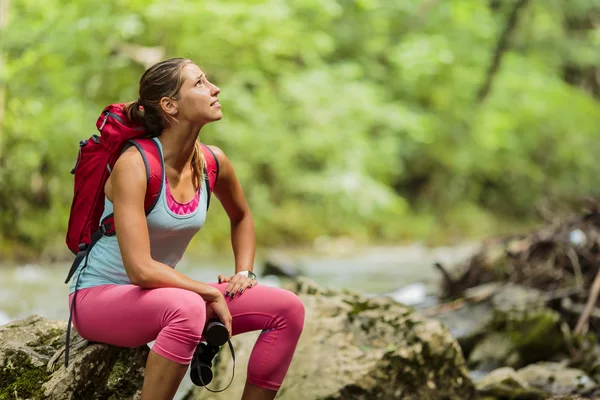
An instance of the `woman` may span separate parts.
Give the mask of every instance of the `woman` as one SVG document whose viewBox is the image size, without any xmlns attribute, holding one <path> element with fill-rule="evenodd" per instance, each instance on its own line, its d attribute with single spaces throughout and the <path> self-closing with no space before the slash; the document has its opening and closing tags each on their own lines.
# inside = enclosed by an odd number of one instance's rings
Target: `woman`
<svg viewBox="0 0 600 400">
<path fill-rule="evenodd" d="M 155 340 L 147 361 L 141 399 L 173 399 L 201 337 L 206 319 L 219 318 L 231 335 L 262 329 L 249 360 L 247 380 L 242 400 L 274 399 L 292 360 L 304 323 L 304 306 L 296 295 L 286 290 L 257 285 L 251 274 L 255 249 L 255 232 L 253 219 L 239 182 L 229 161 L 221 149 L 211 146 L 221 169 L 213 191 L 231 220 L 231 238 L 235 259 L 235 273 L 232 277 L 218 276 L 219 282 L 209 284 L 193 280 L 173 269 L 192 237 L 204 223 L 208 188 L 203 183 L 202 156 L 197 141 L 201 128 L 208 123 L 223 118 L 218 96 L 220 89 L 208 81 L 206 74 L 190 60 L 177 58 L 161 62 L 148 69 L 141 78 L 138 100 L 127 106 L 129 121 L 142 124 L 155 135 L 163 154 L 166 180 L 155 209 L 146 217 L 144 210 L 146 171 L 141 154 L 134 146 L 126 150 L 117 161 L 105 186 L 105 213 L 113 211 L 117 236 L 103 236 L 91 250 L 86 269 L 77 271 L 79 281 L 73 323 L 79 334 L 88 340 L 125 347 L 136 347 Z M 72 280 L 69 300 L 74 296 L 76 279 Z"/>
</svg>

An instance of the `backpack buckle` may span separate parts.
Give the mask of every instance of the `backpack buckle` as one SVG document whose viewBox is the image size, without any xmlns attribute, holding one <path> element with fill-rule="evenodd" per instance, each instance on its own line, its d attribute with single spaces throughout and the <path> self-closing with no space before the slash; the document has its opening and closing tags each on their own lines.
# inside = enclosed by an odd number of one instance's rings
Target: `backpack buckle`
<svg viewBox="0 0 600 400">
<path fill-rule="evenodd" d="M 110 236 L 111 232 L 111 231 L 113 227 L 110 222 L 106 222 L 101 225 L 100 224 L 99 230 L 103 236 L 104 235 Z"/>
</svg>

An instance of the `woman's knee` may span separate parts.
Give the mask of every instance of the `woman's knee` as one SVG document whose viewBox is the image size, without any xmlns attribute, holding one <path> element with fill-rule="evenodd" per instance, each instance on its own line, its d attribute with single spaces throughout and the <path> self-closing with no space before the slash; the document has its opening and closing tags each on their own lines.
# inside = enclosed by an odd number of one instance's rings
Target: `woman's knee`
<svg viewBox="0 0 600 400">
<path fill-rule="evenodd" d="M 201 296 L 196 293 L 187 290 L 171 288 L 165 295 L 169 298 L 169 307 L 168 311 L 165 315 L 166 320 L 164 321 L 166 326 L 177 326 L 184 329 L 192 337 L 200 338 L 205 324 L 206 316 L 206 305 Z"/>
<path fill-rule="evenodd" d="M 287 290 L 283 290 L 282 300 L 281 304 L 283 308 L 286 318 L 287 326 L 299 332 L 303 330 L 305 318 L 305 307 L 303 302 L 296 294 L 292 292 Z"/>
</svg>

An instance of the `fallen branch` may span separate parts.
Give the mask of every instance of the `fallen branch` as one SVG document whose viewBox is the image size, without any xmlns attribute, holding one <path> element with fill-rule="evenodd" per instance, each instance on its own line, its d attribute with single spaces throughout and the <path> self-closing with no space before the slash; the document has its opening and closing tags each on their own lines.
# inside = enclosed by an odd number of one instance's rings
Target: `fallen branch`
<svg viewBox="0 0 600 400">
<path fill-rule="evenodd" d="M 581 288 L 562 288 L 564 289 L 559 289 L 545 296 L 546 302 L 549 302 L 561 299 L 567 298 L 574 295 L 583 293 L 583 289 Z"/>
<path fill-rule="evenodd" d="M 567 255 L 571 262 L 574 270 L 576 287 L 579 288 L 583 288 L 584 284 L 583 274 L 579 260 L 577 254 L 573 248 L 569 248 L 567 251 Z"/>
<path fill-rule="evenodd" d="M 576 303 L 567 298 L 564 298 L 561 303 L 561 308 L 566 311 L 572 314 L 577 315 L 581 315 L 585 310 L 586 305 L 582 304 Z M 600 320 L 600 309 L 595 307 L 591 310 L 590 316 Z"/>
<path fill-rule="evenodd" d="M 585 327 L 585 332 L 587 332 L 589 318 L 591 314 L 594 309 L 596 303 L 600 292 L 600 268 L 599 268 L 591 288 L 590 293 L 585 308 L 578 321 L 574 333 L 579 334 L 583 332 Z"/>
<path fill-rule="evenodd" d="M 446 303 L 441 303 L 425 309 L 420 312 L 423 316 L 431 317 L 448 312 L 457 310 L 468 305 L 480 303 L 489 299 L 497 292 L 499 285 L 495 284 L 489 284 L 487 285 L 482 285 L 479 287 L 466 292 L 463 297 Z"/>
<path fill-rule="evenodd" d="M 452 284 L 453 286 L 454 281 L 449 272 L 445 269 L 441 263 L 435 261 L 434 265 L 442 274 L 444 282 L 444 284 L 449 285 L 450 288 Z"/>
<path fill-rule="evenodd" d="M 432 317 L 441 314 L 459 309 L 465 306 L 468 302 L 463 298 L 446 303 L 439 304 L 429 308 L 427 308 L 421 311 L 420 314 L 426 317 Z"/>
</svg>

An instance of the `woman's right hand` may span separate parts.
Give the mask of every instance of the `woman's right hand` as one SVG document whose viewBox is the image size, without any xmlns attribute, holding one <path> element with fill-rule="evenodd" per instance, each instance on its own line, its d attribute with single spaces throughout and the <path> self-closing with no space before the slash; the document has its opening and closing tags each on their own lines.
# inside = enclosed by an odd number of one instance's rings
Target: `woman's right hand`
<svg viewBox="0 0 600 400">
<path fill-rule="evenodd" d="M 224 325 L 228 331 L 230 339 L 232 335 L 232 317 L 223 294 L 219 290 L 217 295 L 206 301 L 207 309 L 207 321 L 211 319 L 218 318 Z"/>
</svg>

